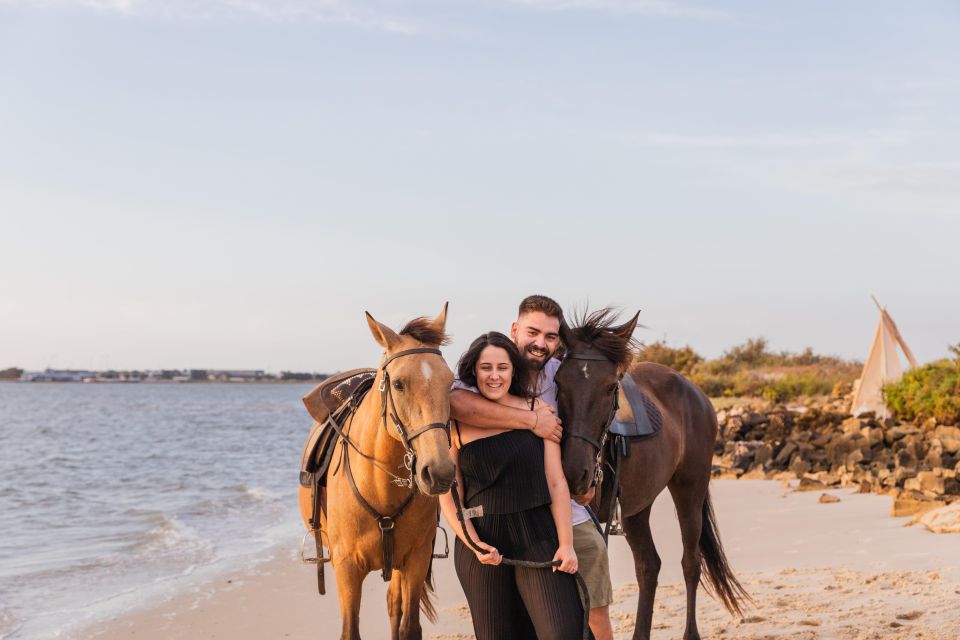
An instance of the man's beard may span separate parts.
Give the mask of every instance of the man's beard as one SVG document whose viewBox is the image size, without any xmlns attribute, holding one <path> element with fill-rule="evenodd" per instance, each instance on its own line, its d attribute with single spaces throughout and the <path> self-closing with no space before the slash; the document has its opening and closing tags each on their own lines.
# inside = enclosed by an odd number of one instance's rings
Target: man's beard
<svg viewBox="0 0 960 640">
<path fill-rule="evenodd" d="M 525 347 L 523 353 L 524 358 L 533 369 L 538 372 L 543 369 L 545 365 L 553 354 L 549 350 L 543 349 L 540 355 L 535 355 L 530 349 L 536 349 L 535 345 L 531 344 Z"/>
</svg>

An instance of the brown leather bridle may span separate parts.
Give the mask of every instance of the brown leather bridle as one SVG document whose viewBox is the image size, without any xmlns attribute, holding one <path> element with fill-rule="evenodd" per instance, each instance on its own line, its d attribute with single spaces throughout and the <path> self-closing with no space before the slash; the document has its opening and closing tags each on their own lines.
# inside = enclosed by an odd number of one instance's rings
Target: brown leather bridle
<svg viewBox="0 0 960 640">
<path fill-rule="evenodd" d="M 572 431 L 564 431 L 564 437 L 574 437 L 585 441 L 591 445 L 596 451 L 594 470 L 594 482 L 598 487 L 603 477 L 601 459 L 603 448 L 609 434 L 609 430 L 619 408 L 619 398 L 621 373 L 618 378 L 614 391 L 612 405 L 608 416 L 604 421 L 599 440 L 585 434 Z M 564 359 L 577 360 L 611 362 L 609 358 L 598 352 L 569 352 Z"/>
<path fill-rule="evenodd" d="M 386 358 L 380 365 L 381 381 L 378 389 L 381 395 L 381 420 L 384 428 L 387 429 L 388 402 L 389 404 L 389 415 L 398 433 L 406 451 L 404 458 L 404 466 L 410 473 L 408 480 L 408 487 L 412 489 L 416 463 L 416 454 L 412 445 L 414 439 L 434 429 L 442 429 L 446 435 L 449 444 L 450 438 L 449 423 L 430 423 L 410 433 L 397 413 L 387 366 L 393 361 L 401 357 L 416 354 L 434 354 L 442 357 L 441 351 L 436 348 L 419 347 L 400 351 Z"/>
</svg>

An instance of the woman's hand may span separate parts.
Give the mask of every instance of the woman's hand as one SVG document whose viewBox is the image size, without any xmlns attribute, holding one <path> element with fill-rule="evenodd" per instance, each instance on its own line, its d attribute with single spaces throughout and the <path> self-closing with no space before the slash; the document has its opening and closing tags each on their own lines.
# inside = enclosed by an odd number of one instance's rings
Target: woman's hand
<svg viewBox="0 0 960 640">
<path fill-rule="evenodd" d="M 558 548 L 553 558 L 554 561 L 559 560 L 561 563 L 559 567 L 553 567 L 554 571 L 559 570 L 568 573 L 575 573 L 578 569 L 578 560 L 576 554 L 572 545 L 565 545 Z"/>
<path fill-rule="evenodd" d="M 481 541 L 477 541 L 477 546 L 488 551 L 484 554 L 474 551 L 478 559 L 482 564 L 495 565 L 499 565 L 503 559 L 496 548 Z"/>
</svg>

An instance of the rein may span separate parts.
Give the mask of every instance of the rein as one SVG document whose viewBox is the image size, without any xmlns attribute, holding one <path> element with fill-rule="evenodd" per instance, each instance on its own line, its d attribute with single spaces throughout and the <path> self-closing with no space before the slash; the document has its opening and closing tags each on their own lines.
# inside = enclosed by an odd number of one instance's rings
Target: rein
<svg viewBox="0 0 960 640">
<path fill-rule="evenodd" d="M 489 552 L 480 547 L 470 534 L 466 526 L 464 512 L 458 490 L 458 482 L 454 480 L 450 490 L 456 509 L 456 515 L 467 543 L 476 553 L 485 554 Z M 583 640 L 590 638 L 589 620 L 590 600 L 586 585 L 580 573 L 576 571 L 574 575 L 578 591 L 584 611 L 583 618 Z M 501 556 L 501 563 L 507 565 L 538 569 L 546 569 L 560 566 L 561 562 L 557 560 L 537 562 L 525 560 L 513 559 Z"/>
<path fill-rule="evenodd" d="M 405 450 L 402 466 L 408 470 L 408 478 L 402 478 L 386 468 L 373 457 L 363 452 L 349 437 L 355 413 L 351 413 L 350 420 L 346 428 L 342 430 L 331 421 L 343 441 L 343 460 L 345 472 L 354 496 L 360 504 L 376 521 L 381 532 L 383 563 L 382 578 L 386 582 L 392 579 L 394 542 L 393 533 L 397 520 L 412 502 L 417 492 L 415 483 L 416 463 L 417 457 L 412 445 L 413 440 L 433 429 L 443 429 L 449 441 L 449 425 L 445 423 L 431 423 L 410 433 L 397 413 L 387 365 L 397 358 L 415 354 L 426 354 L 443 355 L 439 349 L 422 347 L 400 351 L 386 358 L 379 367 L 382 378 L 378 389 L 381 401 L 381 423 L 384 429 L 388 429 L 387 420 L 389 403 L 389 415 L 399 435 Z M 409 489 L 409 493 L 399 508 L 391 515 L 381 514 L 364 498 L 356 484 L 353 474 L 348 453 L 348 446 L 353 449 L 363 458 L 392 478 L 391 483 Z"/>
</svg>

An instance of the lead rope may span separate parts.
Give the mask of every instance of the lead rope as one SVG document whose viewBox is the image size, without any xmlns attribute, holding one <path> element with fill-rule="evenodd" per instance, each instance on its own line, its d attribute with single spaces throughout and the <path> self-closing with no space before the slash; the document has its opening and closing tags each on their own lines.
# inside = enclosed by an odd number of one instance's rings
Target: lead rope
<svg viewBox="0 0 960 640">
<path fill-rule="evenodd" d="M 480 547 L 472 537 L 466 527 L 456 478 L 450 488 L 456 509 L 456 514 L 465 538 L 469 546 L 475 551 L 481 554 L 489 553 Z M 574 575 L 583 608 L 583 640 L 589 640 L 591 636 L 589 626 L 589 620 L 590 600 L 586 585 L 580 573 L 576 571 Z M 531 568 L 544 569 L 557 567 L 562 563 L 556 560 L 540 562 L 514 559 L 502 557 L 501 564 Z"/>
</svg>

